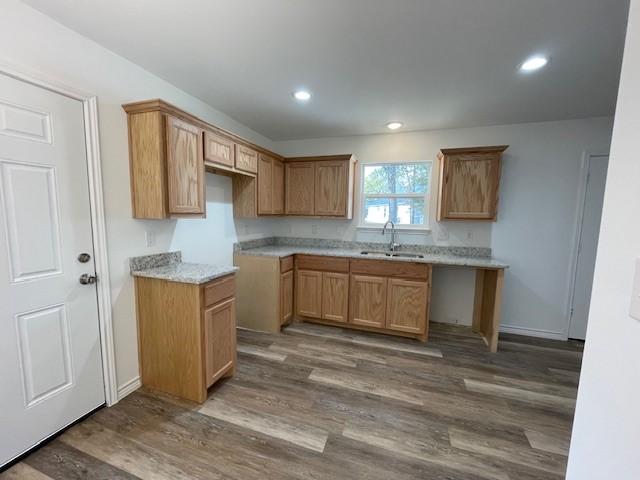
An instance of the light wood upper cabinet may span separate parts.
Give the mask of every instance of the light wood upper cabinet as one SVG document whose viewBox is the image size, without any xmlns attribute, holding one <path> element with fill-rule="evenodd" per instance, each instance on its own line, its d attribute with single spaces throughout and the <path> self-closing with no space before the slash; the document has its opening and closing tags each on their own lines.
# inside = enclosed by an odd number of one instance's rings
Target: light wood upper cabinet
<svg viewBox="0 0 640 480">
<path fill-rule="evenodd" d="M 204 166 L 202 146 L 202 129 L 171 116 L 166 116 L 167 146 L 167 165 L 169 205 L 169 213 L 174 214 L 194 214 L 203 215 L 205 211 L 204 186 Z"/>
<path fill-rule="evenodd" d="M 438 221 L 447 220 L 485 220 L 496 221 L 502 153 L 508 146 L 504 146 L 449 149 L 442 149 L 438 156 L 440 163 L 440 173 Z"/>
<path fill-rule="evenodd" d="M 258 188 L 258 214 L 273 214 L 273 158 L 263 155 L 259 155 L 258 162 L 258 170 L 257 174 Z"/>
<path fill-rule="evenodd" d="M 258 160 L 258 172 L 257 176 L 258 194 L 258 206 L 257 211 L 259 215 L 271 215 L 284 213 L 284 166 L 282 162 L 266 155 L 260 154 Z"/>
<path fill-rule="evenodd" d="M 123 109 L 127 112 L 129 141 L 130 171 L 133 218 L 145 219 L 164 219 L 174 217 L 203 217 L 205 213 L 205 171 L 233 177 L 233 187 L 234 217 L 254 217 L 258 215 L 258 188 L 256 179 L 259 153 L 274 159 L 274 172 L 272 180 L 275 184 L 274 204 L 271 208 L 275 213 L 283 213 L 283 168 L 280 163 L 281 157 L 232 133 L 205 122 L 194 116 L 159 99 L 123 104 Z"/>
<path fill-rule="evenodd" d="M 353 215 L 353 204 L 355 169 L 356 159 L 351 155 L 336 155 L 332 156 L 286 158 L 286 183 L 285 187 L 286 201 L 286 214 L 295 215 L 344 218 L 351 219 Z"/>
<path fill-rule="evenodd" d="M 315 166 L 315 162 L 292 162 L 286 164 L 285 171 L 285 182 L 286 213 L 290 215 L 314 215 Z"/>
<path fill-rule="evenodd" d="M 412 281 L 392 278 L 388 280 L 388 290 L 386 320 L 386 328 L 399 331 L 420 334 L 425 332 L 427 325 L 428 297 L 429 287 L 427 282 Z"/>
<path fill-rule="evenodd" d="M 348 186 L 349 174 L 349 163 L 344 161 L 321 161 L 316 163 L 315 168 L 315 197 L 314 214 L 317 216 L 339 216 L 343 217 L 347 215 Z"/>
<path fill-rule="evenodd" d="M 280 287 L 280 325 L 287 323 L 293 317 L 293 292 L 294 288 L 293 279 L 294 270 L 291 270 L 281 274 Z"/>
<path fill-rule="evenodd" d="M 257 173 L 258 169 L 258 152 L 250 148 L 243 145 L 238 144 L 236 145 L 235 160 L 235 165 L 236 169 L 244 171 L 251 173 Z"/>
<path fill-rule="evenodd" d="M 233 168 L 235 164 L 235 146 L 234 142 L 230 140 L 217 135 L 209 131 L 204 131 L 204 161 L 215 163 L 229 168 Z"/>
<path fill-rule="evenodd" d="M 297 270 L 296 281 L 296 314 L 304 317 L 321 318 L 322 300 L 322 272 L 303 270 Z"/>
<path fill-rule="evenodd" d="M 206 356 L 205 372 L 207 388 L 209 387 L 225 374 L 233 369 L 236 361 L 236 327 L 235 298 L 231 298 L 221 303 L 209 308 L 204 311 L 204 321 Z"/>
<path fill-rule="evenodd" d="M 350 295 L 351 303 L 350 308 L 349 321 L 354 324 L 372 327 L 381 328 L 385 328 L 387 289 L 387 278 L 374 276 L 356 275 L 352 274 L 350 284 Z"/>
<path fill-rule="evenodd" d="M 348 322 L 348 316 L 349 282 L 349 275 L 345 273 L 322 272 L 322 318 L 328 320 L 340 322 Z"/>
<path fill-rule="evenodd" d="M 284 164 L 280 161 L 273 159 L 272 166 L 272 214 L 285 214 L 285 169 Z"/>
</svg>

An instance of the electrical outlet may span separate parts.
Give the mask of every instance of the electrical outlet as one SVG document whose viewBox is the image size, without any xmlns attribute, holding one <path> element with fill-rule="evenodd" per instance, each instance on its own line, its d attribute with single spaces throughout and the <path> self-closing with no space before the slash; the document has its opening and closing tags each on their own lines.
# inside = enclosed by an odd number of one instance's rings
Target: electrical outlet
<svg viewBox="0 0 640 480">
<path fill-rule="evenodd" d="M 466 236 L 468 241 L 472 241 L 474 236 L 473 232 L 471 231 L 467 231 L 467 235 Z"/>
<path fill-rule="evenodd" d="M 145 239 L 146 245 L 147 247 L 151 247 L 155 245 L 156 243 L 156 233 L 153 231 L 149 230 L 145 231 Z"/>
<path fill-rule="evenodd" d="M 437 232 L 437 240 L 440 241 L 445 241 L 449 240 L 449 232 L 448 230 L 444 228 L 440 228 Z"/>
<path fill-rule="evenodd" d="M 312 226 L 311 233 L 313 234 L 317 234 L 318 232 L 318 226 L 314 224 Z"/>
</svg>

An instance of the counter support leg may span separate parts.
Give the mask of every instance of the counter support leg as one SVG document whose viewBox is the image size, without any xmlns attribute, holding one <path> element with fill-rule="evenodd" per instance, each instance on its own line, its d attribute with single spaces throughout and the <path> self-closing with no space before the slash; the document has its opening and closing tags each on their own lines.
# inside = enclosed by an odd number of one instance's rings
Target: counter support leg
<svg viewBox="0 0 640 480">
<path fill-rule="evenodd" d="M 492 353 L 497 351 L 499 328 L 501 317 L 502 292 L 504 281 L 504 270 L 482 269 L 477 269 L 476 274 L 476 281 L 474 303 L 473 321 L 472 326 L 473 331 L 481 334 Z"/>
</svg>

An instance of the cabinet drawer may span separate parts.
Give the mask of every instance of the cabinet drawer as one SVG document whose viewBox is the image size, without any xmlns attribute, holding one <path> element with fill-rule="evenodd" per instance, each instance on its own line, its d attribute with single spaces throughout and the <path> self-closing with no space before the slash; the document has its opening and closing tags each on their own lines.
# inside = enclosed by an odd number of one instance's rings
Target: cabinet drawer
<svg viewBox="0 0 640 480">
<path fill-rule="evenodd" d="M 293 256 L 287 256 L 289 257 L 281 258 L 280 261 L 280 272 L 283 273 L 287 272 L 293 269 L 294 263 Z"/>
<path fill-rule="evenodd" d="M 257 173 L 258 159 L 258 154 L 255 150 L 236 143 L 236 148 L 235 165 L 237 169 L 252 173 Z"/>
<path fill-rule="evenodd" d="M 205 307 L 215 304 L 227 298 L 235 296 L 236 289 L 235 278 L 234 274 L 220 279 L 218 279 L 204 286 L 204 303 Z"/>
<path fill-rule="evenodd" d="M 349 273 L 349 259 L 340 257 L 317 256 L 307 255 L 296 255 L 295 264 L 297 269 L 324 271 L 328 271 L 342 273 Z"/>
<path fill-rule="evenodd" d="M 351 262 L 351 273 L 356 274 L 374 275 L 379 276 L 426 280 L 428 279 L 431 266 L 426 264 L 412 263 L 398 261 L 370 260 L 353 259 Z"/>
<path fill-rule="evenodd" d="M 235 161 L 235 151 L 234 142 L 216 135 L 208 131 L 205 131 L 204 136 L 204 155 L 205 161 L 217 163 L 228 167 L 233 168 Z"/>
</svg>

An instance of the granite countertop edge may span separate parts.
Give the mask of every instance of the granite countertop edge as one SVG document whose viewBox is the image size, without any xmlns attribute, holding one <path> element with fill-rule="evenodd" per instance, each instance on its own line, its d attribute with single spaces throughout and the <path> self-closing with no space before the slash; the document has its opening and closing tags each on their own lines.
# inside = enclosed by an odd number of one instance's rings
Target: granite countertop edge
<svg viewBox="0 0 640 480">
<path fill-rule="evenodd" d="M 153 278 L 182 283 L 197 284 L 203 284 L 221 277 L 237 272 L 239 268 L 235 266 L 217 266 L 205 264 L 178 262 L 165 265 L 144 269 L 131 271 L 131 275 L 136 277 Z"/>
<path fill-rule="evenodd" d="M 448 266 L 461 266 L 482 268 L 503 269 L 509 268 L 509 265 L 493 258 L 466 256 L 449 255 L 427 254 L 420 253 L 424 258 L 415 258 L 389 257 L 377 255 L 362 255 L 360 249 L 354 250 L 350 249 L 332 248 L 307 247 L 291 246 L 266 246 L 235 251 L 234 254 L 248 256 L 268 256 L 281 258 L 297 254 L 307 254 L 312 255 L 346 257 L 356 259 L 366 259 L 387 261 L 421 263 Z"/>
</svg>

